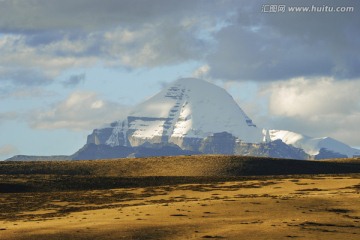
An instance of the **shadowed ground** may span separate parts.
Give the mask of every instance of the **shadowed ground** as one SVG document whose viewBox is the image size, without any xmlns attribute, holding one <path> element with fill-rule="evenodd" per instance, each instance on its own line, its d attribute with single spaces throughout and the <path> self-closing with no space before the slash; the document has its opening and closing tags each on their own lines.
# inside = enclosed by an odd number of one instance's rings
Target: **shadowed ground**
<svg viewBox="0 0 360 240">
<path fill-rule="evenodd" d="M 354 159 L 338 159 L 323 161 L 311 161 L 253 157 L 210 155 L 200 155 L 196 156 L 183 156 L 130 159 L 97 160 L 85 161 L 48 161 L 26 162 L 0 162 L 0 174 L 45 174 L 68 175 L 83 175 L 125 177 L 158 176 L 220 176 L 267 175 L 304 174 L 354 173 L 360 173 L 360 158 Z"/>
<path fill-rule="evenodd" d="M 219 156 L 201 156 L 197 157 L 183 157 L 70 162 L 0 163 L 0 239 L 172 239 L 340 239 L 359 239 L 360 235 L 360 185 L 359 160 L 353 159 L 312 162 Z M 309 174 L 314 172 L 324 173 L 328 171 L 332 174 Z"/>
</svg>

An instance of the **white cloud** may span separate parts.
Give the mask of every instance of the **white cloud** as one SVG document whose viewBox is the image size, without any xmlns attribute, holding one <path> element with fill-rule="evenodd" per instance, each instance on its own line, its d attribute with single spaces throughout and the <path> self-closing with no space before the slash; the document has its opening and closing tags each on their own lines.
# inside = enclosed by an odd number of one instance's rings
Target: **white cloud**
<svg viewBox="0 0 360 240">
<path fill-rule="evenodd" d="M 0 146 L 0 157 L 3 158 L 7 158 L 18 153 L 19 151 L 15 146 L 7 144 L 7 145 Z"/>
<path fill-rule="evenodd" d="M 121 119 L 127 114 L 127 107 L 122 105 L 101 99 L 95 92 L 74 92 L 67 97 L 66 99 L 51 106 L 45 110 L 38 110 L 31 114 L 30 120 L 30 127 L 41 129 L 55 129 L 62 128 L 74 130 L 90 130 L 94 128 L 102 126 L 105 123 Z"/>
<path fill-rule="evenodd" d="M 192 75 L 194 76 L 192 77 L 203 79 L 207 78 L 208 74 L 210 70 L 210 69 L 209 65 L 205 64 L 206 65 L 203 65 L 198 68 L 194 71 Z"/>
<path fill-rule="evenodd" d="M 121 66 L 129 68 L 155 67 L 157 66 L 174 64 L 202 58 L 205 51 L 203 43 L 189 30 L 176 24 L 168 23 L 157 23 L 153 24 L 149 24 L 137 30 L 132 30 L 119 28 L 114 31 L 105 33 L 105 38 L 102 39 L 100 44 L 104 47 L 101 49 L 103 58 L 106 64 L 116 66 Z"/>
<path fill-rule="evenodd" d="M 263 88 L 260 94 L 269 96 L 269 115 L 266 120 L 269 121 L 272 128 L 291 130 L 300 132 L 315 137 L 330 136 L 345 142 L 354 146 L 360 146 L 360 129 L 358 125 L 360 121 L 360 81 L 336 81 L 331 78 L 314 78 L 310 79 L 302 78 L 297 78 L 292 80 L 273 83 Z"/>
<path fill-rule="evenodd" d="M 327 115 L 327 116 L 338 115 L 347 115 L 360 111 L 360 81 L 336 81 L 331 78 L 324 78 L 312 79 L 298 78 L 284 82 L 274 83 L 268 91 L 271 92 L 270 101 L 270 112 L 275 115 L 285 116 L 310 118 Z"/>
<path fill-rule="evenodd" d="M 75 48 L 78 51 L 83 51 L 78 49 L 78 45 L 87 43 L 80 43 L 81 40 L 70 42 L 66 39 L 59 39 L 55 42 L 48 45 L 40 46 L 27 45 L 27 37 L 23 35 L 7 35 L 0 38 L 2 41 L 0 44 L 0 80 L 12 82 L 16 85 L 26 85 L 31 86 L 49 84 L 64 70 L 76 67 L 84 66 L 88 66 L 96 63 L 96 59 L 92 56 L 86 56 L 82 57 L 77 56 L 78 52 L 74 51 Z"/>
<path fill-rule="evenodd" d="M 104 106 L 104 102 L 102 100 L 98 100 L 96 101 L 91 104 L 91 108 L 94 109 L 99 109 L 103 107 Z"/>
</svg>

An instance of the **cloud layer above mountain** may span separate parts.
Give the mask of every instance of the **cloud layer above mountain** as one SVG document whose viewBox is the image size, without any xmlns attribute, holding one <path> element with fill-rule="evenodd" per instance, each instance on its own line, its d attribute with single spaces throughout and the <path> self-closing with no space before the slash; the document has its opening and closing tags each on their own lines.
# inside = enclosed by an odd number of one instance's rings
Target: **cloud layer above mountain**
<svg viewBox="0 0 360 240">
<path fill-rule="evenodd" d="M 104 1 L 94 0 L 60 1 L 50 0 L 16 1 L 1 1 L 0 16 L 0 31 L 5 35 L 0 38 L 0 79 L 13 81 L 17 84 L 42 84 L 47 83 L 57 76 L 61 71 L 78 66 L 90 66 L 100 62 L 106 65 L 127 68 L 148 68 L 190 61 L 202 61 L 208 64 L 210 77 L 226 80 L 239 80 L 268 81 L 307 76 L 331 76 L 337 79 L 349 79 L 359 77 L 360 71 L 358 53 L 360 49 L 360 32 L 357 25 L 360 21 L 360 2 L 351 0 L 344 2 L 342 6 L 354 6 L 354 12 L 342 13 L 306 13 L 302 12 L 266 13 L 261 11 L 264 5 L 269 3 L 262 1 L 180 1 L 108 0 Z M 301 1 L 301 6 L 340 6 L 338 1 L 308 1 Z M 285 6 L 298 6 L 300 2 L 288 0 Z M 283 1 L 272 1 L 271 4 L 283 4 Z"/>
</svg>

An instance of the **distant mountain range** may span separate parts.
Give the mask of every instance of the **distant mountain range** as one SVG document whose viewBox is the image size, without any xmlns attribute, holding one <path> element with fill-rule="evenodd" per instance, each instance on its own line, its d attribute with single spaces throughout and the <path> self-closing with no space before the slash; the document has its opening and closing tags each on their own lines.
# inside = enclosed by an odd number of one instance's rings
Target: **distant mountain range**
<svg viewBox="0 0 360 240">
<path fill-rule="evenodd" d="M 159 156 L 206 154 L 220 154 L 258 156 L 299 159 L 315 159 L 349 157 L 360 154 L 360 150 L 352 148 L 344 143 L 328 137 L 316 138 L 285 130 L 270 130 L 259 128 L 245 113 L 225 90 L 206 81 L 190 78 L 179 79 L 146 101 L 134 107 L 128 116 L 124 119 L 114 122 L 103 128 L 96 129 L 88 136 L 86 145 L 71 156 L 64 156 L 70 160 Z M 51 158 L 51 157 L 15 156 L 7 160 L 23 160 Z"/>
</svg>

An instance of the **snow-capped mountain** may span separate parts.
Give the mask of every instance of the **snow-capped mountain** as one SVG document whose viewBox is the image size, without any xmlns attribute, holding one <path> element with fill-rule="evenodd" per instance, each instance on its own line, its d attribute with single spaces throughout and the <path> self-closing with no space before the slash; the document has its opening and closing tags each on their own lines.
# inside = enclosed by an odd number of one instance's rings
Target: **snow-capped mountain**
<svg viewBox="0 0 360 240">
<path fill-rule="evenodd" d="M 350 157 L 357 155 L 360 151 L 332 138 L 313 138 L 301 134 L 283 130 L 267 130 L 257 127 L 238 105 L 230 95 L 222 88 L 203 80 L 188 78 L 176 81 L 146 101 L 134 107 L 127 118 L 112 123 L 107 127 L 94 130 L 92 134 L 88 136 L 87 145 L 81 151 L 84 157 L 88 152 L 94 152 L 94 147 L 89 150 L 89 146 L 98 146 L 96 152 L 109 151 L 108 149 L 126 149 L 126 157 L 129 151 L 135 154 L 133 149 L 155 146 L 159 153 L 163 147 L 170 147 L 171 151 L 167 150 L 168 154 L 175 151 L 181 154 L 177 148 L 193 153 L 238 154 L 246 155 L 269 156 L 303 159 L 313 158 Z M 280 140 L 285 144 L 276 143 L 271 143 Z M 96 154 L 101 156 L 101 152 Z"/>
<path fill-rule="evenodd" d="M 251 143 L 261 142 L 263 139 L 262 129 L 259 129 L 237 104 L 234 100 L 224 89 L 205 81 L 191 78 L 178 80 L 148 100 L 135 107 L 126 119 L 112 123 L 109 127 L 95 131 L 89 138 L 90 142 L 98 144 L 104 144 L 112 146 L 138 146 L 146 142 L 156 143 L 167 142 L 176 144 L 184 148 L 184 139 L 202 139 L 218 132 L 227 132 L 243 141 Z"/>
<path fill-rule="evenodd" d="M 307 154 L 312 155 L 318 155 L 321 149 L 326 149 L 335 153 L 339 153 L 347 156 L 348 157 L 352 157 L 360 154 L 360 150 L 351 147 L 341 142 L 329 137 L 325 137 L 317 138 L 307 136 L 302 134 L 284 130 L 269 130 L 270 141 L 272 141 L 280 139 L 285 143 L 292 146 L 303 149 Z"/>
</svg>

